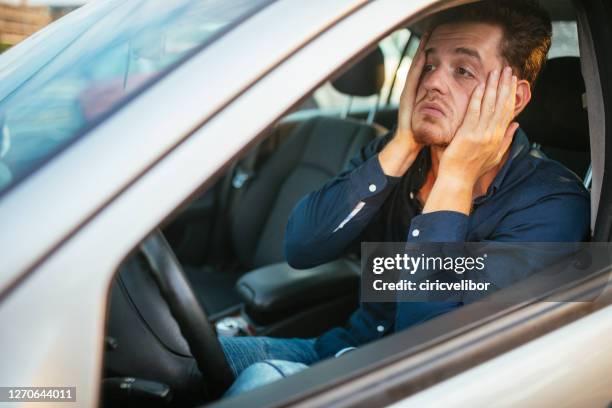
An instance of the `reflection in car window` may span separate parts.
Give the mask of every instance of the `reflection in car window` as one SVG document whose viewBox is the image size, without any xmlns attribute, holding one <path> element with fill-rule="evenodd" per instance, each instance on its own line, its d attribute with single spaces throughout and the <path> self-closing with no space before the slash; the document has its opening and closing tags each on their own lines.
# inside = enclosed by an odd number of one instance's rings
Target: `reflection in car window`
<svg viewBox="0 0 612 408">
<path fill-rule="evenodd" d="M 86 127 L 123 101 L 146 82 L 183 58 L 190 52 L 208 42 L 240 20 L 267 4 L 271 0 L 184 0 L 176 1 L 154 0 L 123 0 L 111 2 L 97 8 L 78 10 L 84 16 L 79 20 L 64 18 L 48 28 L 53 31 L 49 36 L 59 48 L 51 56 L 47 47 L 52 41 L 40 42 L 21 54 L 20 58 L 30 58 L 26 63 L 15 58 L 20 47 L 0 59 L 0 76 L 2 83 L 0 90 L 0 119 L 2 126 L 0 137 L 0 193 L 16 182 L 74 138 Z M 81 23 L 79 35 L 65 35 L 75 20 Z M 36 66 L 36 71 L 23 75 L 29 66 Z M 63 44 L 59 46 L 56 39 L 64 34 Z M 20 69 L 12 69 L 13 64 L 18 64 Z M 23 45 L 27 49 L 27 40 Z"/>
</svg>

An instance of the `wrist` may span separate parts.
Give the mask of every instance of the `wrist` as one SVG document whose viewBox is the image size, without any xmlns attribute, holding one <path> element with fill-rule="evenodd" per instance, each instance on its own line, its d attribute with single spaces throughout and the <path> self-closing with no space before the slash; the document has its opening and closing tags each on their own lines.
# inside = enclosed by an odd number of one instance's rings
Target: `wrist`
<svg viewBox="0 0 612 408">
<path fill-rule="evenodd" d="M 416 143 L 410 134 L 404 132 L 396 131 L 393 137 L 385 147 L 378 155 L 379 161 L 386 176 L 399 177 L 403 176 L 408 169 L 412 164 L 423 146 Z"/>
<path fill-rule="evenodd" d="M 444 191 L 448 194 L 459 194 L 470 193 L 470 198 L 475 184 L 469 177 L 466 177 L 462 174 L 447 174 L 439 173 L 435 183 L 440 189 Z"/>
<path fill-rule="evenodd" d="M 439 174 L 429 195 L 422 212 L 427 213 L 438 211 L 456 211 L 468 215 L 470 214 L 474 184 L 464 179 L 459 175 L 456 177 L 453 175 L 443 175 Z"/>
<path fill-rule="evenodd" d="M 442 161 L 439 166 L 437 178 L 442 180 L 444 183 L 457 188 L 473 188 L 479 178 L 477 174 L 465 166 L 464 163 L 457 163 L 457 165 Z"/>
</svg>

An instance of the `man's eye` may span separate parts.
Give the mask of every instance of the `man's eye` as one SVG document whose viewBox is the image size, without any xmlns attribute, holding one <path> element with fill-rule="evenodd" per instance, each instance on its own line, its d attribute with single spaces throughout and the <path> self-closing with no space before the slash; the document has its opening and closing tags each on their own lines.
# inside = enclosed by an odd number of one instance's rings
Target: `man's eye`
<svg viewBox="0 0 612 408">
<path fill-rule="evenodd" d="M 432 64 L 426 64 L 423 68 L 423 72 L 429 72 L 434 70 L 435 68 L 436 67 Z"/>
<path fill-rule="evenodd" d="M 471 72 L 466 69 L 462 67 L 460 67 L 456 70 L 459 75 L 466 77 L 473 78 L 474 76 Z"/>
</svg>

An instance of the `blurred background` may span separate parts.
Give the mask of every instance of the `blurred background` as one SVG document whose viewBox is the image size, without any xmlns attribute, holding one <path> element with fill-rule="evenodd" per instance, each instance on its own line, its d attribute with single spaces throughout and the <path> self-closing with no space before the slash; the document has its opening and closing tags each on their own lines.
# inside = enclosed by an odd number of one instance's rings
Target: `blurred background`
<svg viewBox="0 0 612 408">
<path fill-rule="evenodd" d="M 0 53 L 18 43 L 27 37 L 58 18 L 86 3 L 89 0 L 0 0 Z"/>
</svg>

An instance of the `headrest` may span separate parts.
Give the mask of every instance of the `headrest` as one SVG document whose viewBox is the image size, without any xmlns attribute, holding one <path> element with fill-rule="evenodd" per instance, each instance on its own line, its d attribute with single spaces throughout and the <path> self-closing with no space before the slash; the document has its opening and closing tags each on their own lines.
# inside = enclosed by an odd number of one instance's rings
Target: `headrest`
<svg viewBox="0 0 612 408">
<path fill-rule="evenodd" d="M 365 97 L 378 94 L 382 88 L 385 78 L 384 57 L 380 47 L 376 47 L 376 49 L 356 63 L 340 76 L 331 82 L 334 88 L 340 92 L 348 95 Z"/>
<path fill-rule="evenodd" d="M 520 125 L 526 132 L 530 140 L 544 146 L 552 147 L 576 151 L 588 152 L 590 145 L 587 112 L 583 105 L 583 95 L 585 91 L 584 81 L 581 72 L 580 58 L 576 57 L 561 57 L 548 60 L 538 79 L 532 92 L 532 99 L 525 109 L 517 119 Z"/>
</svg>

